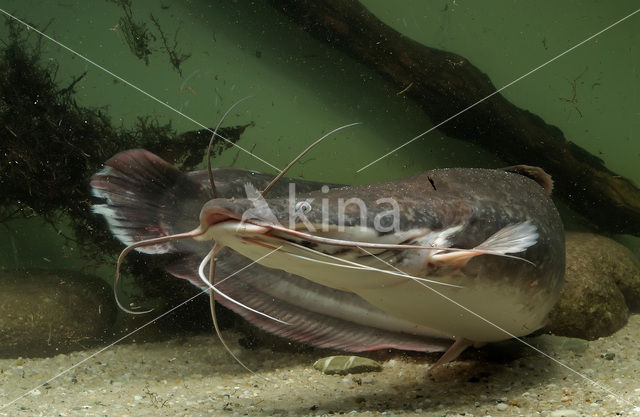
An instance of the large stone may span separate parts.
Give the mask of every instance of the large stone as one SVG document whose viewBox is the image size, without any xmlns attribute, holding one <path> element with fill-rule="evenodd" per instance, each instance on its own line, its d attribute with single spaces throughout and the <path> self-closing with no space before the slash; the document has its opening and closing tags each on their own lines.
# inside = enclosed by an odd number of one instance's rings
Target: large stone
<svg viewBox="0 0 640 417">
<path fill-rule="evenodd" d="M 17 270 L 0 272 L 0 347 L 0 357 L 29 356 L 46 356 L 80 349 L 84 349 L 111 337 L 111 329 L 116 317 L 117 312 L 110 286 L 103 281 L 95 277 L 70 271 L 55 271 L 37 270 L 21 271 Z"/>
<path fill-rule="evenodd" d="M 612 334 L 625 325 L 627 321 L 629 310 L 636 311 L 640 308 L 640 263 L 630 251 L 622 245 L 608 238 L 594 234 L 569 232 L 566 236 L 566 249 L 567 261 L 565 283 L 560 299 L 549 316 L 549 324 L 543 329 L 558 335 L 581 338 L 591 340 Z"/>
</svg>

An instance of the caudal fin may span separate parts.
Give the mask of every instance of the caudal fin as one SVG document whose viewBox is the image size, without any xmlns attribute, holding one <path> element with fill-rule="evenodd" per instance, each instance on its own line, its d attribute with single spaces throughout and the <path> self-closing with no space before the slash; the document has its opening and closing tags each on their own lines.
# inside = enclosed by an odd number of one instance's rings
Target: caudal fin
<svg viewBox="0 0 640 417">
<path fill-rule="evenodd" d="M 93 211 L 104 216 L 113 235 L 126 245 L 146 239 L 161 237 L 195 228 L 198 224 L 198 215 L 202 201 L 206 201 L 206 193 L 200 184 L 159 157 L 145 150 L 135 149 L 119 153 L 105 163 L 104 169 L 94 175 L 91 181 L 93 195 L 104 200 L 104 204 L 93 205 Z M 177 242 L 166 243 L 138 248 L 141 252 L 153 254 L 172 252 L 177 250 Z"/>
</svg>

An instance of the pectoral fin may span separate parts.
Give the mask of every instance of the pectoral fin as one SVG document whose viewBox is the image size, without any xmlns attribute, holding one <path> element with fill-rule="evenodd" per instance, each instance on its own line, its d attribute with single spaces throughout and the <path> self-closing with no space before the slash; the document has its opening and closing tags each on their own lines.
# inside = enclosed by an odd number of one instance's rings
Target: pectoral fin
<svg viewBox="0 0 640 417">
<path fill-rule="evenodd" d="M 477 252 L 470 251 L 443 252 L 432 256 L 429 260 L 429 264 L 434 265 L 440 267 L 445 267 L 455 269 L 463 267 L 470 259 L 476 256 L 482 255 L 484 253 Z"/>
<path fill-rule="evenodd" d="M 452 268 L 461 268 L 473 257 L 481 255 L 493 255 L 497 256 L 522 252 L 536 244 L 539 236 L 537 232 L 537 227 L 528 220 L 527 221 L 507 226 L 501 229 L 479 245 L 474 248 L 469 250 L 449 251 L 443 251 L 432 256 L 429 262 L 434 265 Z"/>
</svg>

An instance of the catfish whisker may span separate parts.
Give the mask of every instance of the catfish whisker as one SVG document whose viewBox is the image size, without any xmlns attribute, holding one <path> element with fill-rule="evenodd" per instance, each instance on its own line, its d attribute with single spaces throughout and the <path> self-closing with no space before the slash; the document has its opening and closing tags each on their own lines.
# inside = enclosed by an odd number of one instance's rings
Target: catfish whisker
<svg viewBox="0 0 640 417">
<path fill-rule="evenodd" d="M 360 122 L 355 122 L 345 125 L 341 126 L 329 132 L 318 139 L 311 144 L 296 157 L 274 178 L 260 194 L 260 198 L 264 198 L 264 195 L 288 172 L 291 167 L 309 151 L 323 140 L 334 133 L 340 130 L 360 124 Z"/>
<path fill-rule="evenodd" d="M 120 276 L 120 268 L 125 256 L 132 250 L 141 247 L 149 246 L 162 243 L 196 237 L 202 235 L 206 231 L 199 227 L 191 231 L 162 237 L 161 237 L 142 240 L 127 246 L 123 249 L 118 257 L 113 287 L 115 300 L 119 308 L 125 312 L 131 314 L 145 314 L 154 310 L 152 309 L 141 311 L 137 311 L 131 310 L 120 303 L 118 296 L 117 288 Z"/>
<path fill-rule="evenodd" d="M 214 245 L 205 257 L 199 266 L 198 271 L 199 276 L 204 283 L 209 287 L 210 307 L 210 311 L 216 334 L 221 343 L 225 349 L 236 362 L 249 372 L 255 375 L 256 373 L 252 370 L 239 359 L 228 346 L 219 328 L 215 311 L 215 301 L 214 292 L 236 304 L 251 311 L 281 323 L 289 324 L 249 307 L 228 296 L 216 288 L 212 281 L 214 281 L 215 271 L 215 255 L 224 247 L 215 242 Z M 259 261 L 255 261 L 244 267 L 225 278 L 222 282 Z M 209 261 L 209 277 L 207 278 L 204 273 L 204 267 Z M 278 250 L 279 248 L 264 256 L 261 259 Z M 262 377 L 266 380 L 269 378 Z"/>
<path fill-rule="evenodd" d="M 233 352 L 229 347 L 223 337 L 218 325 L 217 318 L 215 311 L 215 301 L 214 292 L 211 288 L 208 290 L 210 301 L 210 311 L 215 331 L 218 338 L 225 349 L 235 361 L 239 364 L 246 370 L 253 374 L 256 373 L 243 363 Z M 202 270 L 206 261 L 209 261 L 209 278 L 205 281 L 210 285 L 210 281 L 214 281 L 215 277 L 216 255 L 222 247 L 222 246 L 214 242 L 214 245 L 205 258 L 205 259 L 201 265 Z M 199 274 L 201 274 L 201 278 L 204 278 L 204 274 L 199 267 Z"/>
<path fill-rule="evenodd" d="M 291 245 L 318 255 L 324 256 L 346 264 L 334 263 L 306 257 L 288 252 L 285 252 L 289 255 L 312 262 L 353 269 L 359 269 L 369 271 L 379 272 L 390 275 L 402 277 L 418 281 L 422 281 L 438 285 L 457 288 L 463 288 L 463 287 L 456 285 L 414 276 L 406 273 L 398 268 L 394 267 L 398 272 L 377 268 L 344 259 L 328 254 L 291 242 Z M 374 255 L 373 256 L 377 259 L 386 264 L 388 263 Z"/>
<path fill-rule="evenodd" d="M 223 337 L 219 328 L 215 311 L 215 301 L 214 292 L 218 293 L 222 296 L 228 298 L 233 302 L 237 302 L 231 299 L 221 292 L 216 289 L 212 284 L 215 276 L 215 265 L 216 263 L 215 256 L 223 247 L 214 241 L 214 245 L 205 257 L 198 268 L 198 272 L 201 279 L 209 287 L 210 309 L 212 320 L 216 334 L 224 347 L 227 351 L 234 359 L 239 364 L 252 374 L 256 373 L 249 368 L 231 351 Z M 211 150 L 213 142 L 222 123 L 231 110 L 237 105 L 249 97 L 246 97 L 236 102 L 227 110 L 219 121 L 211 136 L 207 149 L 206 155 L 208 176 L 212 198 L 217 198 L 217 192 L 213 175 L 211 163 Z M 203 271 L 205 263 L 209 261 L 210 268 L 208 280 L 205 276 Z M 227 138 L 221 137 L 225 140 L 229 142 Z"/>
<path fill-rule="evenodd" d="M 217 283 L 213 284 L 204 274 L 204 268 L 207 262 L 209 262 L 212 256 L 213 249 L 205 256 L 200 265 L 198 271 L 200 279 L 212 290 L 217 294 L 231 302 L 247 310 L 272 320 L 282 324 L 289 325 L 289 323 L 252 308 L 238 301 L 219 290 L 216 285 L 238 274 L 247 268 L 257 263 L 266 257 L 279 250 L 283 247 L 280 246 L 267 254 L 245 266 Z"/>
<path fill-rule="evenodd" d="M 468 249 L 447 247 L 443 247 L 403 244 L 394 244 L 376 243 L 337 239 L 322 237 L 277 225 L 271 224 L 266 226 L 274 230 L 310 241 L 317 243 L 336 246 L 351 247 L 357 247 L 375 249 L 380 249 L 403 250 L 409 249 L 416 250 L 427 250 L 453 252 L 472 252 L 482 254 L 498 256 L 520 260 L 535 266 L 537 265 L 531 261 L 521 257 L 485 249 L 473 248 Z"/>
</svg>

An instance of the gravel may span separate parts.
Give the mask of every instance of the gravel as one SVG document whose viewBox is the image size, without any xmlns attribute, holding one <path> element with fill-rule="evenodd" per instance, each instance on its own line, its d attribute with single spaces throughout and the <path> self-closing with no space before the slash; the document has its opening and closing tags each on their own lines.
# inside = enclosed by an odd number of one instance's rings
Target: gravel
<svg viewBox="0 0 640 417">
<path fill-rule="evenodd" d="M 462 358 L 429 373 L 428 367 L 438 357 L 434 355 L 391 353 L 375 353 L 369 356 L 384 364 L 381 372 L 342 376 L 322 374 L 312 368 L 313 362 L 328 352 L 313 350 L 301 353 L 273 351 L 265 348 L 248 351 L 234 343 L 241 335 L 228 331 L 223 334 L 234 351 L 254 373 L 247 372 L 231 359 L 214 336 L 202 335 L 144 344 L 120 344 L 102 351 L 95 349 L 45 358 L 0 360 L 0 416 L 179 416 L 306 415 L 315 416 L 335 414 L 370 416 L 420 415 L 425 416 L 640 416 L 640 355 L 637 342 L 640 338 L 640 315 L 633 315 L 623 329 L 612 336 L 585 343 L 586 349 L 566 349 L 567 339 L 546 335 L 536 344 L 537 338 L 528 338 L 527 342 L 543 347 L 546 354 L 566 365 L 577 373 L 528 348 L 519 350 L 519 354 L 502 360 L 484 350 L 467 352 Z"/>
</svg>

